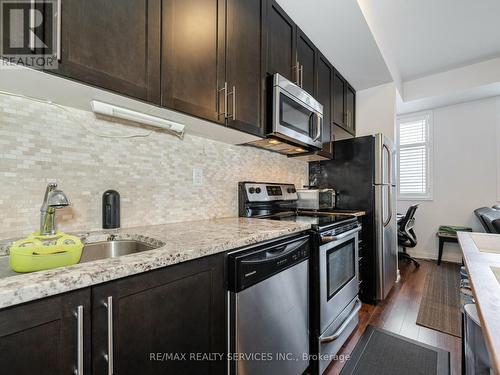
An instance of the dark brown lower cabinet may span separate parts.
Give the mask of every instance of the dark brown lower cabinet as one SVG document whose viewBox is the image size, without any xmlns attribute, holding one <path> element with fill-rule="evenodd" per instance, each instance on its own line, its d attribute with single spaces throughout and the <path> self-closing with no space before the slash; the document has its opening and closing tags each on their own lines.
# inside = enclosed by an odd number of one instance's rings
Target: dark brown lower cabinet
<svg viewBox="0 0 500 375">
<path fill-rule="evenodd" d="M 73 374 L 77 367 L 80 354 L 83 367 L 83 374 L 91 374 L 90 346 L 90 294 L 90 288 L 64 294 L 0 310 L 0 374 L 5 375 L 56 375 Z M 78 346 L 78 320 L 77 316 L 79 305 L 83 327 L 82 333 L 83 349 L 79 353 Z"/>
<path fill-rule="evenodd" d="M 224 255 L 203 258 L 115 281 L 93 288 L 93 323 L 92 327 L 93 371 L 95 375 L 108 374 L 108 369 L 112 362 L 113 373 L 122 375 L 175 374 L 224 374 L 224 359 L 219 355 L 225 353 L 225 299 L 223 271 L 224 267 Z"/>
<path fill-rule="evenodd" d="M 118 375 L 183 374 L 225 374 L 226 335 L 226 312 L 224 270 L 224 253 L 191 261 L 84 289 L 0 310 L 0 374 L 5 375 L 107 375 L 111 373 Z M 79 363 L 79 358 L 82 372 L 75 372 Z M 78 310 L 82 319 L 78 325 Z M 78 340 L 83 344 L 79 350 Z"/>
</svg>

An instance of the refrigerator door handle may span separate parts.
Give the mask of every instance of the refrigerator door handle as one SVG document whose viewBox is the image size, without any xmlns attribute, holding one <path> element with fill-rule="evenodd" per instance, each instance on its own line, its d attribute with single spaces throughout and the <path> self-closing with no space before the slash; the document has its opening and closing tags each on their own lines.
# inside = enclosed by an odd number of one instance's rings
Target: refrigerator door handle
<svg viewBox="0 0 500 375">
<path fill-rule="evenodd" d="M 392 167 L 393 169 L 392 162 L 392 157 L 393 157 L 391 149 L 387 144 L 383 144 L 383 148 L 385 148 L 387 152 L 388 159 L 387 160 L 387 164 L 388 168 L 387 175 L 388 181 L 386 182 L 390 185 L 394 184 L 393 183 L 392 178 Z M 382 182 L 385 183 L 385 181 Z"/>
<path fill-rule="evenodd" d="M 391 149 L 388 145 L 384 143 L 383 147 L 387 152 L 387 156 L 388 156 L 387 160 L 388 172 L 387 170 L 388 184 L 388 208 L 389 214 L 387 218 L 384 222 L 384 227 L 388 225 L 391 222 L 393 214 L 392 211 L 393 210 L 392 203 L 392 167 L 393 169 L 392 161 L 392 157 L 393 157 Z"/>
<path fill-rule="evenodd" d="M 391 185 L 387 185 L 388 191 L 388 207 L 389 215 L 385 221 L 384 222 L 384 227 L 385 227 L 390 224 L 393 215 L 392 212 L 392 187 Z"/>
</svg>

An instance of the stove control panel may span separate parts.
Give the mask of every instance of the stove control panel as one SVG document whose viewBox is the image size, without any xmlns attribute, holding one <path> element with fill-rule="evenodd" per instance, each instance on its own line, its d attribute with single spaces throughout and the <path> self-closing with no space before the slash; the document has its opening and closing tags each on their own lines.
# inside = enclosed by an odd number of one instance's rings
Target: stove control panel
<svg viewBox="0 0 500 375">
<path fill-rule="evenodd" d="M 246 193 L 246 197 L 248 202 L 265 202 L 283 200 L 297 200 L 298 196 L 294 184 L 281 184 L 263 183 L 245 182 L 243 185 Z"/>
</svg>

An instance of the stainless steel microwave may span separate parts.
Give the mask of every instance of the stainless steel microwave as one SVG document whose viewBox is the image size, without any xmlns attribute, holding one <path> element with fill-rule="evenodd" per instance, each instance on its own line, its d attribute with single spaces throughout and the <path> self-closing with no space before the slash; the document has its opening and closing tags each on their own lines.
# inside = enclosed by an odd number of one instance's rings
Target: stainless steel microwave
<svg viewBox="0 0 500 375">
<path fill-rule="evenodd" d="M 307 210 L 330 210 L 336 208 L 336 191 L 333 189 L 298 189 L 297 192 L 298 197 L 297 206 L 298 209 Z"/>
<path fill-rule="evenodd" d="M 322 145 L 323 111 L 323 106 L 314 97 L 298 86 L 285 78 L 279 74 L 274 74 L 272 82 L 272 126 L 267 136 L 278 138 L 297 144 L 304 146 L 308 149 L 320 149 Z"/>
</svg>

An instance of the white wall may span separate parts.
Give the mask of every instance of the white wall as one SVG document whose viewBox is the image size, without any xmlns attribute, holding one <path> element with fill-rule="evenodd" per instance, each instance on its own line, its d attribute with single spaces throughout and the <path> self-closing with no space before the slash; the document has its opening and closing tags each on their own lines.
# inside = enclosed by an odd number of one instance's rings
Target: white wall
<svg viewBox="0 0 500 375">
<path fill-rule="evenodd" d="M 500 58 L 493 59 L 430 75 L 409 81 L 404 82 L 404 101 L 411 101 L 429 98 L 434 98 L 462 92 L 500 82 Z"/>
<path fill-rule="evenodd" d="M 394 82 L 363 90 L 357 91 L 356 96 L 356 136 L 362 136 L 382 132 L 391 139 L 395 139 L 396 90 Z"/>
<path fill-rule="evenodd" d="M 472 227 L 476 231 L 482 231 L 482 227 L 474 215 L 473 210 L 482 206 L 491 206 L 497 202 L 497 173 L 499 165 L 497 151 L 500 144 L 497 140 L 497 132 L 500 127 L 500 97 L 497 97 L 435 109 L 433 113 L 434 152 L 434 192 L 432 201 L 413 202 L 399 200 L 398 211 L 403 213 L 412 203 L 420 203 L 416 216 L 416 232 L 418 239 L 417 248 L 408 250 L 410 254 L 425 258 L 437 258 L 438 250 L 438 240 L 435 233 L 440 225 L 463 225 Z M 445 244 L 443 260 L 460 261 L 461 257 L 459 247 L 454 244 Z"/>
</svg>

